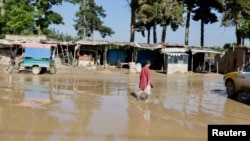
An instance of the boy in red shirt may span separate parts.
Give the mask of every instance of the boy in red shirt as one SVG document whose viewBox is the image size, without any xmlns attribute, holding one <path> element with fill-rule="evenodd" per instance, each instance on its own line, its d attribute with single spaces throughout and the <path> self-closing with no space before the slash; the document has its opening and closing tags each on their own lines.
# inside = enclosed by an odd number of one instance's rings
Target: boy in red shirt
<svg viewBox="0 0 250 141">
<path fill-rule="evenodd" d="M 145 102 L 149 102 L 149 96 L 151 93 L 151 88 L 153 88 L 153 83 L 152 85 L 151 77 L 150 68 L 149 68 L 151 64 L 150 60 L 148 60 L 147 59 L 146 64 L 142 69 L 140 73 L 140 80 L 139 85 L 140 91 L 139 91 L 137 95 L 136 93 L 137 99 L 137 101 L 140 97 L 140 96 L 142 93 L 143 91 L 146 95 L 145 100 Z"/>
</svg>

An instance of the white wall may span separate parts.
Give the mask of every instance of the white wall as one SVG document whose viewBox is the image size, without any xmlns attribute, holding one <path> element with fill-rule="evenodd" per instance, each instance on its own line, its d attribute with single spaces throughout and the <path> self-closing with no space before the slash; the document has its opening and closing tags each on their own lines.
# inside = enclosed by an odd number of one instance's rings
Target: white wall
<svg viewBox="0 0 250 141">
<path fill-rule="evenodd" d="M 184 73 L 188 72 L 188 64 L 168 64 L 167 73 L 168 74 L 170 74 L 178 72 Z"/>
</svg>

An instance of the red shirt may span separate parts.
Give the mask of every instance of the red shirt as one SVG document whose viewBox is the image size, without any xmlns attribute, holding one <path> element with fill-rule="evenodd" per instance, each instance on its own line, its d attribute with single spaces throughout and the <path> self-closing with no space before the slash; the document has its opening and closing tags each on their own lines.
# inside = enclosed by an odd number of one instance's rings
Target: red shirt
<svg viewBox="0 0 250 141">
<path fill-rule="evenodd" d="M 140 76 L 139 88 L 142 90 L 144 90 L 146 88 L 147 84 L 150 84 L 152 86 L 151 80 L 151 76 L 149 67 L 147 65 L 143 67 L 141 71 Z"/>
</svg>

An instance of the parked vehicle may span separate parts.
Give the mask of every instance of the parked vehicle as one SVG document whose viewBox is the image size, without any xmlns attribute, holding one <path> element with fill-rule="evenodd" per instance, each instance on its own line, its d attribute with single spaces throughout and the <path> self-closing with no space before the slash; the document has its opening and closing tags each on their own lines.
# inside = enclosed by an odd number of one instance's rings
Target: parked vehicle
<svg viewBox="0 0 250 141">
<path fill-rule="evenodd" d="M 15 63 L 12 63 L 12 66 L 19 66 L 17 67 L 11 67 L 19 71 L 22 70 L 28 70 L 32 71 L 32 73 L 37 75 L 38 74 L 42 73 L 48 70 L 49 72 L 53 74 L 56 73 L 55 60 L 54 61 L 55 55 L 55 49 L 56 45 L 52 44 L 31 43 L 30 43 L 16 43 L 12 45 L 16 49 L 12 49 L 12 55 L 15 57 L 10 60 L 10 61 Z M 18 50 L 20 50 L 21 48 L 22 56 L 21 54 L 23 60 L 17 63 L 16 58 Z M 5 72 L 10 72 L 12 71 L 7 71 L 7 68 L 9 67 L 6 67 Z M 11 62 L 10 64 L 8 66 L 11 66 Z"/>
<path fill-rule="evenodd" d="M 229 97 L 233 98 L 237 96 L 238 93 L 242 91 L 243 92 L 249 92 L 250 94 L 250 63 L 241 68 L 237 68 L 239 69 L 237 71 L 228 73 L 224 75 L 224 78 L 223 78 L 226 89 L 228 96 Z"/>
</svg>

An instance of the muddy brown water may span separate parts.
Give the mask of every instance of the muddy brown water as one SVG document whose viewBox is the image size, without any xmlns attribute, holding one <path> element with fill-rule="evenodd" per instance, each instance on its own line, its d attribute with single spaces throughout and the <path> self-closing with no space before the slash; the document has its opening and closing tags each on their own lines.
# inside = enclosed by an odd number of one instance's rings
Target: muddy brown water
<svg viewBox="0 0 250 141">
<path fill-rule="evenodd" d="M 162 73 L 152 72 L 152 77 L 154 85 L 151 97 L 151 102 L 146 103 L 142 100 L 136 101 L 132 94 L 138 92 L 138 82 L 139 74 L 129 74 L 124 71 L 117 70 L 115 73 L 108 71 L 89 72 L 76 73 L 72 72 L 68 73 L 33 75 L 29 73 L 0 74 L 0 140 L 3 141 L 111 141 L 164 141 L 168 140 L 175 141 L 207 141 L 207 128 L 208 124 L 250 124 L 250 108 L 248 104 L 231 99 L 228 99 L 223 84 L 223 75 L 210 73 L 204 74 L 197 74 L 193 73 L 183 74 L 175 74 L 167 75 Z"/>
</svg>

